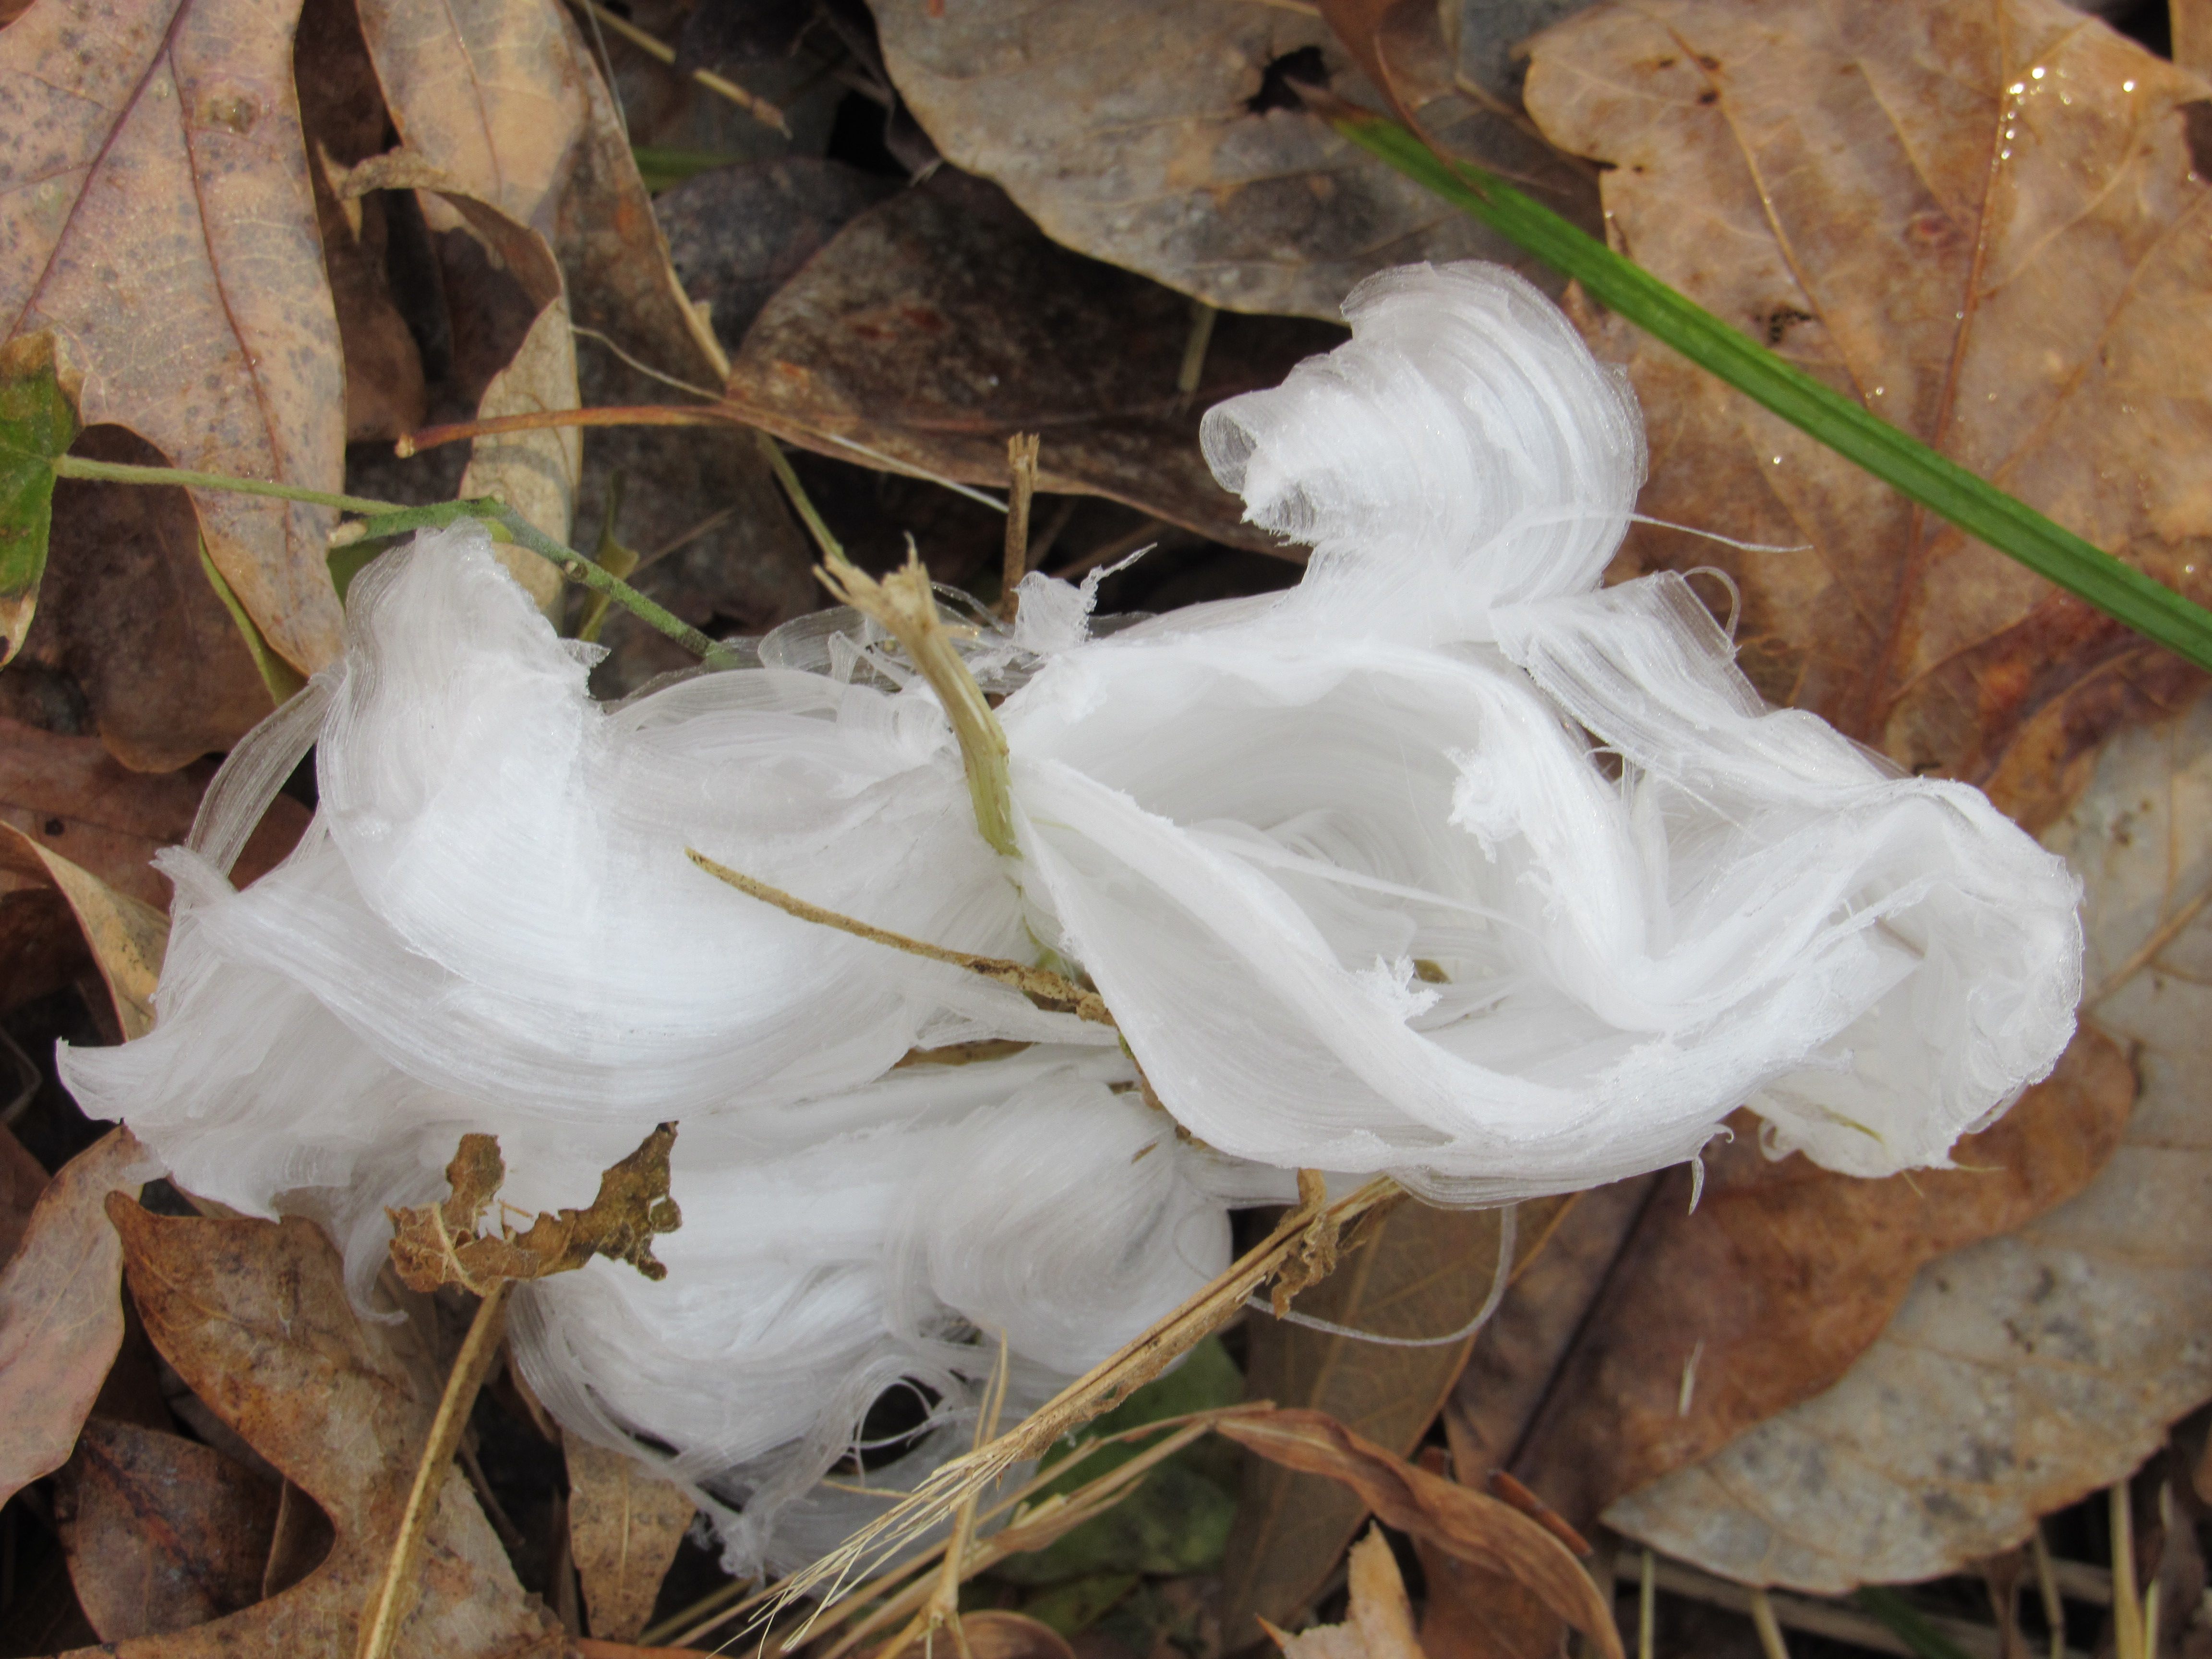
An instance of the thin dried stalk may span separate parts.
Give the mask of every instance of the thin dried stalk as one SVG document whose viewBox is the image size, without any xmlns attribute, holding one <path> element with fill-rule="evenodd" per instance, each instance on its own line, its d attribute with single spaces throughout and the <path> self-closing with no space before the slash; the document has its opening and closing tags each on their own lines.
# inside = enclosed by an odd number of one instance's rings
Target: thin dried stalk
<svg viewBox="0 0 2212 1659">
<path fill-rule="evenodd" d="M 1030 519 L 1037 471 L 1040 441 L 1038 434 L 1017 434 L 1008 441 L 1010 484 L 1005 537 L 1001 591 L 996 611 L 1002 620 L 1011 623 L 1018 612 L 1018 587 L 1028 572 Z"/>
<path fill-rule="evenodd" d="M 840 553 L 829 553 L 816 573 L 832 595 L 880 624 L 904 648 L 909 660 L 935 690 L 960 745 L 979 830 L 994 849 L 1011 857 L 1018 853 L 1012 823 L 1008 743 L 1004 731 L 939 615 L 930 578 L 909 538 L 908 564 L 879 581 L 853 565 Z"/>
<path fill-rule="evenodd" d="M 967 970 L 1017 990 L 1046 1012 L 1073 1013 L 1085 1020 L 1111 1027 L 1116 1024 L 1102 998 L 1056 972 L 1000 957 L 952 951 L 887 930 L 810 903 L 687 848 L 687 856 L 700 868 L 734 888 L 803 921 L 829 927 L 868 941 Z"/>
<path fill-rule="evenodd" d="M 496 1281 L 481 1301 L 451 1370 L 417 1468 L 400 1526 L 381 1581 L 364 1610 L 356 1650 L 357 1659 L 386 1659 L 400 1625 L 411 1607 L 419 1586 L 421 1555 L 439 1495 L 476 1399 L 499 1349 L 505 1299 L 511 1281 Z"/>
<path fill-rule="evenodd" d="M 1346 1224 L 1397 1199 L 1403 1190 L 1388 1176 L 1374 1178 L 1333 1206 L 1307 1201 L 1288 1213 L 1269 1237 L 1169 1316 L 1071 1384 L 1014 1429 L 935 1470 L 910 1495 L 781 1587 L 768 1616 L 817 1588 L 841 1585 L 867 1560 L 886 1557 L 953 1513 L 968 1495 L 995 1482 L 1016 1464 L 1039 1456 L 1061 1437 L 1125 1398 L 1232 1317 L 1261 1284 L 1280 1273 L 1310 1271 L 1317 1260 L 1334 1255 L 1319 1241 L 1335 1239 Z M 824 1607 L 840 1599 L 833 1589 Z"/>
</svg>

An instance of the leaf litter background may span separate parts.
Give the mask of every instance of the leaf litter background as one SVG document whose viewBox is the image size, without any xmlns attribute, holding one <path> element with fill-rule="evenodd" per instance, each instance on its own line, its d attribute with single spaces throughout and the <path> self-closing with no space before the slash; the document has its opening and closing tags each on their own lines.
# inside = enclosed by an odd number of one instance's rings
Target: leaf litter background
<svg viewBox="0 0 2212 1659">
<path fill-rule="evenodd" d="M 1291 581 L 1297 553 L 1253 536 L 1197 458 L 1198 415 L 1334 342 L 1335 303 L 1361 274 L 1411 258 L 1523 258 L 1357 153 L 1299 107 L 1301 82 L 1376 101 L 1354 65 L 1374 52 L 1446 147 L 1502 171 L 1718 313 L 2058 519 L 2200 599 L 2212 591 L 2209 400 L 2212 15 L 2191 0 L 2076 12 L 2050 0 L 1479 0 L 1316 9 L 1295 2 L 1111 0 L 1024 10 L 972 0 L 638 0 L 607 12 L 545 0 L 41 0 L 0 9 L 6 338 L 48 334 L 88 424 L 76 450 L 422 501 L 495 487 L 552 535 L 629 548 L 641 588 L 709 631 L 758 633 L 817 606 L 807 545 L 741 424 L 530 434 L 395 456 L 392 441 L 425 425 L 538 408 L 708 402 L 781 441 L 837 535 L 879 570 L 914 537 L 939 578 L 995 593 L 1002 520 L 936 481 L 1003 487 L 1009 436 L 1043 438 L 1030 566 L 1074 575 L 1152 546 L 1104 589 L 1105 609 L 1159 609 Z M 2160 1587 L 2159 1653 L 2209 1652 L 2198 1477 L 2212 1379 L 2211 922 L 2212 722 L 2196 675 L 1898 499 L 1568 291 L 1591 344 L 1632 375 L 1650 425 L 1653 477 L 1617 574 L 1693 568 L 1769 697 L 1814 708 L 1909 768 L 1972 779 L 2072 861 L 2088 885 L 2088 1022 L 2059 1071 L 1939 1174 L 1864 1183 L 1716 1146 L 1695 1212 L 1685 1170 L 1522 1208 L 1510 1291 L 1489 1328 L 1459 1347 L 1379 1348 L 1253 1313 L 1091 1431 L 1269 1400 L 1159 1464 L 1097 1521 L 995 1565 L 963 1592 L 976 1654 L 1215 1659 L 1283 1627 L 1300 1654 L 1454 1659 L 1603 1650 L 1590 1611 L 1612 1595 L 1632 1645 L 1641 1550 L 1655 1550 L 1660 1653 L 1755 1654 L 1750 1585 L 1800 1652 L 2040 1652 L 2049 1636 L 2026 1539 L 2041 1528 L 2072 1650 L 2113 1651 L 2111 1485 L 2130 1515 L 2134 1582 Z M 0 1158 L 0 1653 L 350 1654 L 471 1301 L 393 1289 L 399 1323 L 360 1322 L 313 1229 L 200 1215 L 120 1134 L 84 1121 L 51 1079 L 52 1040 L 118 1041 L 145 1026 L 166 925 L 151 852 L 183 836 L 216 756 L 334 650 L 339 612 L 320 511 L 216 494 L 64 483 L 44 579 L 0 592 L 0 1020 L 13 1086 Z M 514 1379 L 496 1372 L 442 1481 L 402 1652 L 623 1655 L 637 1641 L 714 1648 L 733 1626 L 690 1634 L 731 1597 L 682 1500 L 618 1457 L 568 1447 Z M 1498 1219 L 1401 1206 L 1364 1231 L 1302 1311 L 1401 1337 L 1463 1326 L 1489 1289 Z M 684 660 L 617 612 L 599 689 L 618 696 Z M 313 803 L 303 776 L 256 836 L 241 879 L 282 857 Z M 533 564 L 516 572 L 565 625 L 578 610 Z"/>
</svg>

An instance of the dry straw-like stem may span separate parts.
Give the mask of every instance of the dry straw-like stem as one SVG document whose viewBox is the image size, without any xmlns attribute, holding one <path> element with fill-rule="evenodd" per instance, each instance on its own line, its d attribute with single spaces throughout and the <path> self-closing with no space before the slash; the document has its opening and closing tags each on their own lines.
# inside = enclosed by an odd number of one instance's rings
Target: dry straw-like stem
<svg viewBox="0 0 2212 1659">
<path fill-rule="evenodd" d="M 939 1467 L 909 1494 L 831 1553 L 780 1585 L 763 1620 L 811 1591 L 828 1589 L 824 1608 L 839 1600 L 838 1589 L 868 1561 L 885 1558 L 954 1513 L 969 1495 L 994 1485 L 1017 1464 L 1040 1456 L 1060 1438 L 1121 1401 L 1229 1320 L 1262 1283 L 1281 1273 L 1297 1275 L 1334 1256 L 1334 1241 L 1347 1224 L 1400 1198 L 1403 1190 L 1388 1176 L 1373 1178 L 1334 1205 L 1312 1197 L 1286 1214 L 1270 1236 L 1163 1320 L 1071 1384 L 1020 1424 L 981 1448 Z"/>
<path fill-rule="evenodd" d="M 831 594 L 881 626 L 902 647 L 910 662 L 936 691 L 960 746 L 979 830 L 994 849 L 1010 857 L 1018 852 L 1012 813 L 1009 748 L 1005 732 L 975 679 L 959 654 L 938 610 L 929 574 L 910 543 L 907 565 L 879 580 L 856 568 L 838 551 L 828 550 L 817 574 Z"/>
<path fill-rule="evenodd" d="M 453 1364 L 419 1461 L 398 1531 L 381 1580 L 363 1611 L 356 1650 L 357 1659 L 386 1659 L 418 1589 L 422 1549 L 440 1494 L 477 1395 L 499 1351 L 506 1297 L 511 1280 L 495 1282 L 481 1301 Z"/>
<path fill-rule="evenodd" d="M 961 969 L 1015 989 L 1046 1012 L 1073 1013 L 1085 1020 L 1110 1027 L 1116 1024 L 1102 998 L 1058 973 L 1006 958 L 952 951 L 887 930 L 806 902 L 688 848 L 687 856 L 702 869 L 738 890 L 807 922 L 825 926 L 878 945 Z"/>
<path fill-rule="evenodd" d="M 1018 434 L 1008 441 L 1008 457 L 1010 477 L 1001 589 L 997 609 L 1000 619 L 1011 623 L 1018 614 L 1018 597 L 1017 590 L 1028 572 L 1030 519 L 1037 473 L 1040 439 L 1037 434 Z"/>
</svg>

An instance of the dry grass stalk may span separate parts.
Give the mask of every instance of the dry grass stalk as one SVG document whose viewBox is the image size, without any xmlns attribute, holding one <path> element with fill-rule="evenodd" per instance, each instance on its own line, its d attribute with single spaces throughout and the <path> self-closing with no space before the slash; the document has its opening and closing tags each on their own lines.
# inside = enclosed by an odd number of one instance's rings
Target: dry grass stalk
<svg viewBox="0 0 2212 1659">
<path fill-rule="evenodd" d="M 964 969 L 1017 990 L 1046 1012 L 1073 1013 L 1083 1019 L 1110 1027 L 1115 1023 L 1102 998 L 1058 973 L 1005 958 L 952 951 L 878 927 L 810 903 L 687 848 L 687 855 L 700 868 L 734 888 L 803 921 L 825 926 L 888 947 Z"/>
<path fill-rule="evenodd" d="M 1018 613 L 1018 588 L 1029 569 L 1029 526 L 1037 472 L 1040 437 L 1036 434 L 1016 434 L 1008 441 L 1010 484 L 1005 537 L 1001 592 L 997 608 L 1000 619 L 1011 623 Z"/>
<path fill-rule="evenodd" d="M 832 595 L 882 626 L 904 649 L 908 659 L 936 691 L 960 745 L 979 829 L 993 848 L 1010 857 L 1018 852 L 1012 825 L 1008 744 L 1004 732 L 975 679 L 959 654 L 937 608 L 932 581 L 909 538 L 908 563 L 880 580 L 859 569 L 835 549 L 825 549 L 824 562 L 816 573 Z"/>
<path fill-rule="evenodd" d="M 1070 1385 L 1013 1429 L 933 1472 L 914 1492 L 830 1553 L 780 1586 L 766 1618 L 807 1594 L 826 1587 L 825 1610 L 842 1598 L 839 1588 L 868 1560 L 883 1559 L 954 1513 L 969 1495 L 996 1482 L 1018 1463 L 1037 1458 L 1064 1436 L 1119 1402 L 1233 1316 L 1261 1285 L 1283 1271 L 1308 1271 L 1322 1254 L 1315 1241 L 1338 1237 L 1346 1224 L 1398 1198 L 1403 1190 L 1385 1176 L 1371 1180 L 1333 1205 L 1311 1194 L 1268 1237 L 1176 1310 Z"/>
<path fill-rule="evenodd" d="M 420 1586 L 421 1555 L 439 1496 L 478 1392 L 499 1352 L 506 1296 L 513 1280 L 495 1280 L 482 1299 L 453 1366 L 417 1466 L 403 1517 L 381 1581 L 364 1611 L 356 1651 L 357 1659 L 386 1659 Z"/>
</svg>

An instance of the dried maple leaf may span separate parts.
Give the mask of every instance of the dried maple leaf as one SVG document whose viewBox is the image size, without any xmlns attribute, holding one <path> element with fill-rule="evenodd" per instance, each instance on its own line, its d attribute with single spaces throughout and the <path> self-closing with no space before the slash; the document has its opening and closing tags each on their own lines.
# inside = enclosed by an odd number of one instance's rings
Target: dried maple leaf
<svg viewBox="0 0 2212 1659">
<path fill-rule="evenodd" d="M 1711 0 L 1646 0 L 1587 11 L 1539 38 L 1526 88 L 1528 111 L 1556 143 L 1607 164 L 1603 197 L 1614 244 L 1656 275 L 1873 410 L 2098 544 L 2199 599 L 2212 598 L 2212 497 L 2200 459 L 2212 442 L 2212 397 L 2197 367 L 2212 356 L 2212 188 L 2198 175 L 2190 131 L 2212 90 L 2059 0 L 2005 0 L 1966 9 L 1931 0 L 1779 0 L 1754 8 Z M 2196 677 L 2102 615 L 1908 501 L 1662 346 L 1613 319 L 1594 329 L 1601 349 L 1625 358 L 1645 406 L 1653 449 L 1644 513 L 1771 546 L 1741 550 L 1646 526 L 1632 536 L 1618 573 L 1720 564 L 1741 586 L 1745 666 L 1771 700 L 1812 708 L 1909 766 L 1978 781 L 2031 825 L 2062 811 L 2102 735 L 2124 719 L 2167 708 Z"/>
<path fill-rule="evenodd" d="M 1445 1211 L 1407 1200 L 1367 1224 L 1346 1245 L 1335 1271 L 1296 1298 L 1297 1313 L 1339 1326 L 1398 1339 L 1433 1338 L 1463 1328 L 1480 1311 L 1492 1285 L 1501 1235 L 1498 1211 Z M 1388 1346 L 1273 1318 L 1256 1310 L 1249 1316 L 1244 1398 L 1320 1410 L 1397 1455 L 1409 1455 L 1436 1416 L 1476 1340 L 1419 1346 Z M 1340 1559 L 1366 1510 L 1358 1497 L 1336 1482 L 1255 1461 L 1243 1472 L 1236 1517 L 1223 1563 L 1224 1636 L 1231 1647 L 1242 1646 L 1254 1617 L 1281 1624 L 1310 1600 Z M 1547 1199 L 1522 1206 L 1516 1216 L 1516 1260 L 1531 1259 L 1566 1200 Z"/>
<path fill-rule="evenodd" d="M 118 1128 L 64 1166 L 34 1205 L 18 1247 L 0 1273 L 0 1499 L 65 1462 L 121 1344 L 125 1326 L 119 1290 L 122 1252 L 103 1208 L 111 1192 L 135 1194 L 154 1163 L 127 1130 Z"/>
<path fill-rule="evenodd" d="M 1540 282 L 1558 280 L 1522 250 L 1400 177 L 1300 109 L 1292 82 L 1356 77 L 1320 15 L 1304 5 L 1191 6 L 1175 0 L 1093 0 L 1093 3 L 1014 10 L 981 0 L 872 0 L 889 72 L 930 137 L 957 167 L 994 180 L 1056 241 L 1235 311 L 1287 313 L 1334 320 L 1342 298 L 1359 278 L 1394 264 L 1483 257 L 1522 266 Z M 1457 87 L 1447 64 L 1424 118 L 1459 153 L 1506 172 L 1559 210 L 1595 226 L 1587 174 L 1526 131 L 1507 85 L 1482 85 L 1501 28 L 1540 21 L 1520 4 L 1501 17 L 1471 7 L 1461 29 L 1463 50 L 1479 71 Z"/>
<path fill-rule="evenodd" d="M 1045 238 L 997 188 L 948 173 L 856 215 L 760 313 L 732 366 L 728 391 L 738 416 L 830 457 L 876 465 L 884 462 L 836 441 L 850 440 L 896 463 L 964 482 L 1003 486 L 1008 482 L 1007 439 L 1020 431 L 1042 433 L 1039 489 L 1104 495 L 1235 545 L 1302 557 L 1241 520 L 1242 505 L 1213 481 L 1198 450 L 1197 427 L 1205 408 L 1225 397 L 1279 380 L 1298 360 L 1340 341 L 1341 331 L 1290 318 L 1223 318 L 1215 327 L 1197 394 L 1182 398 L 1176 388 L 1192 324 L 1188 301 L 1159 284 L 1072 253 Z"/>
<path fill-rule="evenodd" d="M 1753 1427 L 1715 1455 L 1634 1492 L 1607 1511 L 1607 1521 L 1665 1552 L 1735 1579 L 1832 1593 L 1862 1582 L 1913 1581 L 1951 1571 L 2020 1542 L 2043 1516 L 2128 1476 L 2165 1440 L 2166 1426 L 2212 1396 L 2212 848 L 2202 833 L 2212 779 L 2212 702 L 2202 702 L 2168 726 L 2124 732 L 2101 752 L 2089 789 L 2045 838 L 2085 879 L 2089 1017 L 2135 1054 L 2143 1088 L 2119 1150 L 2079 1196 L 2015 1230 L 1924 1267 L 1890 1325 L 1832 1388 Z"/>
<path fill-rule="evenodd" d="M 1797 1157 L 1771 1162 L 1759 1148 L 1756 1125 L 1739 1121 L 1735 1139 L 1710 1149 L 1698 1208 L 1690 1209 L 1693 1174 L 1685 1168 L 1660 1176 L 1565 1348 L 1528 1357 L 1550 1381 L 1542 1407 L 1515 1432 L 1503 1425 L 1504 1400 L 1472 1388 L 1461 1396 L 1487 1440 L 1508 1443 L 1498 1461 L 1579 1526 L 1595 1519 L 1616 1496 L 1706 1455 L 1754 1425 L 1830 1386 L 1882 1332 L 1926 1261 L 2032 1221 L 2082 1188 L 2121 1144 L 2136 1086 L 2121 1048 L 2093 1029 L 2076 1039 L 2055 1073 L 1996 1125 L 1954 1149 L 1960 1169 L 1869 1181 L 1834 1176 Z"/>
<path fill-rule="evenodd" d="M 652 1239 L 681 1226 L 680 1209 L 669 1195 L 670 1158 L 677 1125 L 663 1122 L 636 1149 L 603 1173 L 599 1192 L 589 1207 L 539 1213 L 527 1230 L 518 1233 L 501 1218 L 497 1232 L 477 1231 L 483 1212 L 494 1204 L 506 1172 L 495 1135 L 465 1133 L 447 1170 L 451 1194 L 436 1205 L 389 1209 L 395 1228 L 391 1253 L 399 1276 L 410 1289 L 427 1291 L 450 1282 L 482 1295 L 499 1280 L 534 1279 L 579 1268 L 595 1255 L 628 1262 L 650 1280 L 662 1279 L 667 1269 L 653 1255 Z"/>
<path fill-rule="evenodd" d="M 1286 1659 L 1425 1659 L 1423 1644 L 1416 1635 L 1411 1604 L 1389 1540 L 1377 1526 L 1351 1550 L 1348 1565 L 1349 1607 L 1345 1623 L 1312 1627 L 1294 1636 L 1265 1624 L 1266 1632 Z"/>
<path fill-rule="evenodd" d="M 82 385 L 79 416 L 88 425 L 110 422 L 136 433 L 179 466 L 336 490 L 341 483 L 344 429 L 341 354 L 291 82 L 290 40 L 297 0 L 264 8 L 239 0 L 39 0 L 0 33 L 0 174 L 11 183 L 10 234 L 0 259 L 0 339 L 50 332 L 65 376 Z M 340 612 L 325 563 L 325 508 L 204 489 L 192 497 L 213 562 L 276 650 L 301 669 L 313 669 L 337 653 Z"/>
<path fill-rule="evenodd" d="M 363 1604 L 381 1577 L 437 1403 L 421 1397 L 381 1328 L 363 1325 L 352 1312 L 337 1253 L 311 1223 L 160 1218 L 118 1196 L 107 1206 L 123 1249 L 131 1291 L 155 1345 L 204 1402 L 325 1512 L 335 1534 L 327 1558 L 301 1581 L 245 1609 L 188 1630 L 83 1650 L 118 1659 L 257 1659 L 266 1654 L 351 1654 Z M 503 1659 L 553 1659 L 565 1650 L 559 1624 L 522 1589 L 461 1471 L 448 1466 L 429 1528 L 418 1598 L 399 1629 L 395 1656 L 501 1655 Z"/>
</svg>

